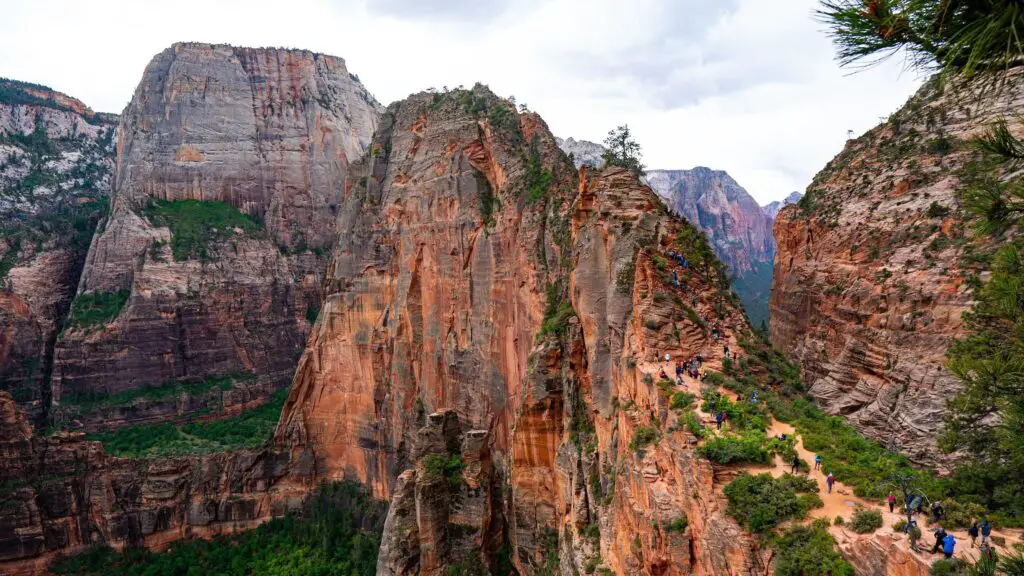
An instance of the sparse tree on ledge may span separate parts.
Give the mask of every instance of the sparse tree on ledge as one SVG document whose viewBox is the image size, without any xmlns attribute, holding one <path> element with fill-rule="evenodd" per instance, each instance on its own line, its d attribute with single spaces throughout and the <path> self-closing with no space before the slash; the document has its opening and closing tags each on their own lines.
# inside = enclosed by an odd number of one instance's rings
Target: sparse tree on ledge
<svg viewBox="0 0 1024 576">
<path fill-rule="evenodd" d="M 620 167 L 630 170 L 638 178 L 643 175 L 645 168 L 641 161 L 642 155 L 640 146 L 633 138 L 628 125 L 622 125 L 610 131 L 604 142 L 606 150 L 603 156 L 606 165 Z"/>
</svg>

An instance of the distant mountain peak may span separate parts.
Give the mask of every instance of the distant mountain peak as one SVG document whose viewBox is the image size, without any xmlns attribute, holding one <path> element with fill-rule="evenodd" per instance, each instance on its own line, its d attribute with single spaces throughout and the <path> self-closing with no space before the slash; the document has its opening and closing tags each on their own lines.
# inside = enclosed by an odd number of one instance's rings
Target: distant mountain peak
<svg viewBox="0 0 1024 576">
<path fill-rule="evenodd" d="M 772 220 L 774 220 L 781 209 L 785 206 L 799 202 L 803 196 L 801 193 L 794 191 L 780 201 L 774 201 L 763 206 L 762 209 L 767 217 Z"/>
</svg>

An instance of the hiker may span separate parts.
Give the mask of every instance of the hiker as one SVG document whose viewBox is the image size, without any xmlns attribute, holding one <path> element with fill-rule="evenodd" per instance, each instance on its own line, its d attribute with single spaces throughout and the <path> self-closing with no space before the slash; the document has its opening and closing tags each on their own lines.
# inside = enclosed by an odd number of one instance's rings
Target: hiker
<svg viewBox="0 0 1024 576">
<path fill-rule="evenodd" d="M 951 558 L 954 552 L 955 544 L 955 538 L 953 534 L 949 532 L 943 540 L 943 551 L 946 559 Z"/>
<path fill-rule="evenodd" d="M 724 421 L 724 412 L 717 412 L 716 417 L 717 429 L 721 430 L 723 419 Z"/>
<path fill-rule="evenodd" d="M 674 269 L 672 272 L 672 280 L 674 285 L 678 287 L 680 284 L 678 273 Z"/>
<path fill-rule="evenodd" d="M 968 530 L 968 534 L 971 540 L 971 548 L 973 549 L 976 545 L 976 540 L 979 534 L 979 530 L 978 521 L 974 520 Z"/>
<path fill-rule="evenodd" d="M 659 375 L 659 378 L 663 380 L 667 380 L 668 376 L 664 369 L 665 368 L 661 368 Z"/>
<path fill-rule="evenodd" d="M 991 535 L 992 527 L 987 518 L 981 522 L 980 528 L 982 539 L 982 546 L 989 544 Z"/>
<path fill-rule="evenodd" d="M 725 346 L 724 349 L 724 357 L 725 359 L 729 359 L 730 357 L 730 350 L 728 346 Z"/>
<path fill-rule="evenodd" d="M 935 543 L 931 552 L 933 554 L 937 553 L 943 545 L 943 542 L 947 534 L 944 528 L 940 527 L 933 532 L 935 539 Z"/>
<path fill-rule="evenodd" d="M 681 378 L 683 373 L 683 367 L 682 363 L 678 362 L 677 363 L 675 368 L 675 372 L 678 380 L 679 379 Z"/>
<path fill-rule="evenodd" d="M 888 506 L 889 504 L 890 513 L 894 512 L 895 501 L 896 501 L 895 497 L 890 491 L 890 493 L 887 498 Z"/>
<path fill-rule="evenodd" d="M 827 487 L 827 493 L 831 493 L 833 486 L 835 481 L 832 473 L 830 472 L 827 477 L 826 479 Z"/>
<path fill-rule="evenodd" d="M 800 466 L 800 460 L 798 455 L 794 457 L 792 463 L 792 474 L 796 474 L 799 470 Z"/>
<path fill-rule="evenodd" d="M 943 513 L 943 509 L 940 501 L 934 501 L 931 506 L 932 518 L 933 516 L 932 522 L 937 523 L 941 520 Z"/>
<path fill-rule="evenodd" d="M 815 470 L 819 470 L 821 468 L 822 458 L 820 454 L 819 454 L 815 456 L 814 463 L 814 468 Z"/>
<path fill-rule="evenodd" d="M 921 533 L 919 529 L 917 529 L 917 521 L 910 521 L 905 527 L 905 533 L 907 533 L 911 549 L 916 552 L 920 551 L 917 543 Z"/>
</svg>

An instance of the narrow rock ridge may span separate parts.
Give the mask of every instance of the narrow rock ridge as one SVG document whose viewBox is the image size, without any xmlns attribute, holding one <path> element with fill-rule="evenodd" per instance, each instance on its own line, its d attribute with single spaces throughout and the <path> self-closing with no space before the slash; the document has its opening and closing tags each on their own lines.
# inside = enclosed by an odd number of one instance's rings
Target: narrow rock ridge
<svg viewBox="0 0 1024 576">
<path fill-rule="evenodd" d="M 949 343 L 963 334 L 962 314 L 971 306 L 970 276 L 981 273 L 964 250 L 971 233 L 957 196 L 976 167 L 977 152 L 968 142 L 995 120 L 1003 117 L 1018 131 L 1021 96 L 1020 75 L 1015 75 L 1002 92 L 976 100 L 970 88 L 940 90 L 934 81 L 927 83 L 898 113 L 857 139 L 848 141 L 843 151 L 816 177 L 799 203 L 782 208 L 773 227 L 778 246 L 771 300 L 770 340 L 799 364 L 812 394 L 829 413 L 842 415 L 862 432 L 919 463 L 943 466 L 948 462 L 935 445 L 948 401 L 959 391 L 958 381 L 943 365 Z"/>
<path fill-rule="evenodd" d="M 339 58 L 298 50 L 258 49 L 191 43 L 174 45 L 153 58 L 120 121 L 112 214 L 91 243 L 77 298 L 94 299 L 128 291 L 127 299 L 110 320 L 91 326 L 69 325 L 57 342 L 52 387 L 59 420 L 89 427 L 96 415 L 80 414 L 74 398 L 103 395 L 230 374 L 244 374 L 256 384 L 235 389 L 243 402 L 258 401 L 289 382 L 320 304 L 324 274 L 334 234 L 338 206 L 349 163 L 361 157 L 376 126 L 380 107 Z M 152 214 L 160 203 L 186 200 L 225 202 L 256 222 L 252 229 L 222 229 L 216 243 L 182 252 L 173 230 Z M 108 425 L 161 420 L 168 410 L 182 416 L 207 404 L 199 398 L 180 404 L 140 404 L 132 410 L 104 411 L 98 418 Z"/>
<path fill-rule="evenodd" d="M 648 170 L 645 175 L 646 180 L 671 209 L 701 229 L 709 239 L 717 255 L 729 268 L 734 277 L 733 287 L 741 299 L 752 323 L 757 326 L 767 322 L 772 269 L 775 252 L 775 243 L 771 228 L 771 221 L 753 198 L 725 171 L 699 167 L 689 170 Z"/>
<path fill-rule="evenodd" d="M 706 345 L 709 335 L 662 295 L 665 278 L 640 248 L 661 252 L 684 223 L 669 215 L 653 191 L 619 168 L 577 175 L 541 120 L 532 114 L 517 115 L 511 105 L 479 86 L 470 91 L 415 95 L 388 108 L 370 148 L 382 151 L 353 166 L 346 189 L 328 296 L 299 367 L 275 437 L 279 446 L 311 446 L 328 478 L 357 479 L 391 501 L 378 568 L 378 574 L 443 574 L 447 567 L 498 561 L 506 537 L 510 560 L 521 574 L 582 572 L 585 565 L 605 566 L 621 574 L 721 574 L 742 566 L 744 574 L 763 574 L 766 559 L 728 516 L 715 494 L 711 466 L 696 459 L 693 438 L 680 431 L 667 433 L 658 446 L 638 453 L 628 449 L 635 430 L 644 426 L 667 427 L 665 399 L 641 374 L 636 362 L 652 362 L 666 352 L 683 357 Z M 689 280 L 696 314 L 710 316 L 717 303 L 723 326 L 749 332 L 742 313 L 721 288 L 725 279 L 709 262 L 708 276 Z M 688 533 L 670 533 L 664 527 L 685 512 L 692 521 Z M 538 190 L 532 185 L 539 170 L 550 172 L 550 186 Z"/>
</svg>

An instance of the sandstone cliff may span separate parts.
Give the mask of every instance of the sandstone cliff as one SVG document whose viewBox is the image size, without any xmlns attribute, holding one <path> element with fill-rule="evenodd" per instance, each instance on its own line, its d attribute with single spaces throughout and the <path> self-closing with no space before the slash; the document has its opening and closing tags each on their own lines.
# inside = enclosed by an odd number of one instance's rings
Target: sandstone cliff
<svg viewBox="0 0 1024 576">
<path fill-rule="evenodd" d="M 685 290 L 672 287 L 661 253 L 700 234 L 668 213 L 652 191 L 621 169 L 577 175 L 538 116 L 517 114 L 512 106 L 479 86 L 470 91 L 417 95 L 388 107 L 371 147 L 382 150 L 354 168 L 346 188 L 328 295 L 299 368 L 276 434 L 279 445 L 312 446 L 328 478 L 356 478 L 392 501 L 378 567 L 378 574 L 442 574 L 452 566 L 495 566 L 507 557 L 521 574 L 579 573 L 602 566 L 620 574 L 763 574 L 766 563 L 758 549 L 723 512 L 710 465 L 697 459 L 692 435 L 668 426 L 667 399 L 641 369 L 666 353 L 686 358 L 711 341 L 700 317 L 715 317 L 732 330 L 749 331 L 740 309 L 725 295 L 725 278 L 711 260 L 693 268 Z M 633 437 L 660 429 L 657 445 L 634 450 Z M 691 518 L 689 531 L 677 533 L 665 528 L 683 514 Z"/>
<path fill-rule="evenodd" d="M 202 44 L 176 44 L 153 58 L 120 121 L 112 214 L 91 243 L 75 304 L 84 314 L 71 320 L 56 346 L 52 385 L 55 406 L 63 421 L 77 422 L 160 419 L 162 413 L 202 408 L 203 402 L 108 410 L 95 417 L 82 413 L 81 398 L 101 405 L 105 395 L 150 387 L 194 383 L 217 375 L 241 375 L 243 401 L 262 399 L 289 380 L 320 305 L 322 280 L 335 230 L 337 208 L 349 163 L 363 155 L 376 124 L 380 107 L 339 58 L 295 50 L 254 49 Z"/>
<path fill-rule="evenodd" d="M 80 550 L 92 544 L 106 543 L 115 547 L 138 546 L 160 549 L 177 539 L 206 536 L 250 528 L 301 503 L 304 495 L 314 488 L 315 469 L 311 456 L 292 460 L 288 451 L 263 450 L 169 459 L 135 460 L 106 456 L 100 443 L 85 441 L 81 433 L 60 433 L 50 436 L 36 436 L 6 391 L 0 393 L 0 574 L 27 575 L 43 573 L 56 554 Z"/>
<path fill-rule="evenodd" d="M 719 258 L 726 263 L 735 278 L 733 287 L 741 298 L 748 315 L 755 326 L 767 321 L 767 304 L 770 290 L 772 267 L 775 251 L 775 243 L 771 231 L 771 223 L 755 200 L 726 172 L 699 167 L 690 170 L 647 170 L 646 180 L 671 209 L 697 226 L 707 235 Z"/>
<path fill-rule="evenodd" d="M 978 99 L 955 90 L 940 91 L 931 81 L 889 120 L 846 144 L 844 149 L 813 181 L 800 203 L 782 209 L 774 226 L 778 248 L 771 299 L 771 336 L 773 343 L 799 362 L 811 393 L 828 412 L 843 415 L 861 431 L 923 463 L 942 463 L 934 444 L 947 401 L 958 392 L 958 382 L 944 367 L 945 352 L 951 340 L 963 334 L 962 315 L 971 304 L 971 276 L 982 273 L 971 256 L 959 195 L 967 180 L 980 177 L 976 151 L 967 142 L 995 119 L 1020 115 L 1020 80 L 1016 76 L 1003 92 Z"/>
<path fill-rule="evenodd" d="M 74 294 L 92 234 L 98 222 L 106 213 L 112 175 L 116 116 L 94 113 L 79 101 L 37 85 L 0 79 L 0 254 L 0 390 L 9 391 L 34 422 L 44 421 L 50 400 L 49 379 L 54 342 Z"/>
</svg>

